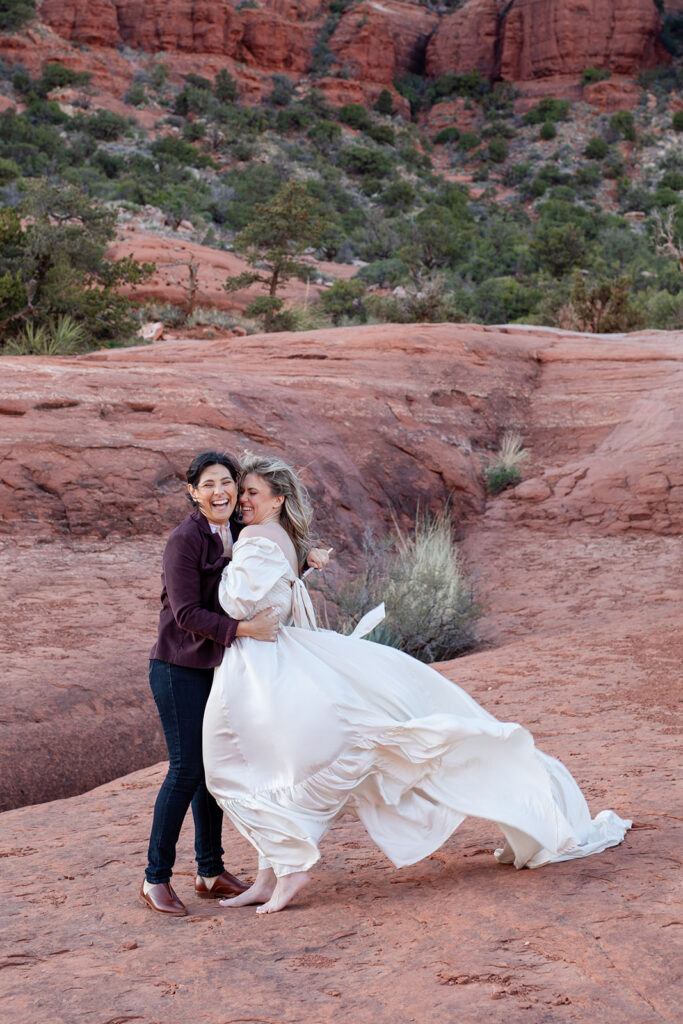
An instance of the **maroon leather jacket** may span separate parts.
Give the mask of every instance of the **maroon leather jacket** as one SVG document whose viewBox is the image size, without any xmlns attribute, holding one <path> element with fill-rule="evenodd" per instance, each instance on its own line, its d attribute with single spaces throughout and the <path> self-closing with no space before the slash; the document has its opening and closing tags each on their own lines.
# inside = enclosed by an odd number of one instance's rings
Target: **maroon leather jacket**
<svg viewBox="0 0 683 1024">
<path fill-rule="evenodd" d="M 196 509 L 170 533 L 163 555 L 161 610 L 159 619 L 157 640 L 150 653 L 151 658 L 190 668 L 212 669 L 221 663 L 224 649 L 230 646 L 234 638 L 238 623 L 223 612 L 218 601 L 218 587 L 223 569 L 229 560 L 224 555 L 220 535 L 212 533 L 206 518 Z"/>
</svg>

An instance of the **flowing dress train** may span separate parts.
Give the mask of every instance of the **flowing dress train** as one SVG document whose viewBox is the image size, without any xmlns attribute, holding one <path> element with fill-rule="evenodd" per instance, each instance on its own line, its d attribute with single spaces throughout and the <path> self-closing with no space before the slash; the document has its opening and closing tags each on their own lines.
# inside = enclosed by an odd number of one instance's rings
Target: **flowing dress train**
<svg viewBox="0 0 683 1024">
<path fill-rule="evenodd" d="M 277 876 L 308 869 L 318 860 L 320 839 L 344 812 L 354 810 L 377 845 L 397 867 L 414 863 L 436 850 L 468 815 L 490 820 L 498 824 L 505 841 L 497 859 L 521 868 L 591 855 L 619 843 L 632 823 L 605 809 L 592 820 L 579 786 L 562 763 L 536 749 L 531 734 L 518 724 L 498 721 L 463 690 L 430 667 L 392 648 L 317 628 L 308 594 L 278 544 L 264 537 L 246 537 L 236 543 L 232 561 L 224 570 L 219 593 L 221 605 L 234 618 L 248 618 L 270 604 L 279 610 L 281 627 L 275 644 L 240 637 L 227 650 L 217 670 L 204 718 L 204 755 L 208 788 L 233 823 L 258 851 L 260 867 L 272 866 Z M 365 631 L 374 623 L 366 616 Z"/>
</svg>

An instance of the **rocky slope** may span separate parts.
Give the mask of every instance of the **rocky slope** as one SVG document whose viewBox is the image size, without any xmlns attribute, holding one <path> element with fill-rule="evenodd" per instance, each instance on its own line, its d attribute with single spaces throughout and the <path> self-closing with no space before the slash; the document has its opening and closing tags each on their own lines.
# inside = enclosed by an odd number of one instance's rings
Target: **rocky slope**
<svg viewBox="0 0 683 1024">
<path fill-rule="evenodd" d="M 443 325 L 383 326 L 311 333 L 168 343 L 66 359 L 5 358 L 0 403 L 3 460 L 0 487 L 6 620 L 3 648 L 12 710 L 2 726 L 3 807 L 79 792 L 164 754 L 145 680 L 146 658 L 157 621 L 159 563 L 164 537 L 185 512 L 182 476 L 193 453 L 209 445 L 236 451 L 246 446 L 284 452 L 302 470 L 318 509 L 320 530 L 348 569 L 358 559 L 364 526 L 385 529 L 392 508 L 409 517 L 415 506 L 438 508 L 449 494 L 465 540 L 484 511 L 492 529 L 529 529 L 541 547 L 557 536 L 574 538 L 581 551 L 606 538 L 608 551 L 636 551 L 642 537 L 662 549 L 654 586 L 667 602 L 679 585 L 671 560 L 683 518 L 680 335 L 570 336 L 547 330 Z M 521 486 L 487 502 L 482 485 L 483 461 L 510 427 L 523 433 L 533 455 Z M 489 556 L 478 551 L 470 560 L 477 573 Z"/>
<path fill-rule="evenodd" d="M 447 1020 L 542 1024 L 673 1024 L 677 1013 L 672 942 L 681 825 L 673 815 L 673 756 L 681 649 L 681 335 L 594 337 L 445 325 L 246 339 L 242 342 L 174 342 L 68 360 L 8 360 L 3 363 L 3 513 L 10 516 L 2 549 L 8 631 L 3 650 L 15 720 L 2 726 L 15 782 L 75 785 L 70 762 L 115 764 L 122 751 L 135 757 L 134 732 L 147 757 L 155 756 L 154 733 L 139 741 L 155 714 L 144 681 L 144 658 L 154 620 L 161 535 L 181 512 L 178 472 L 200 442 L 283 447 L 305 470 L 323 509 L 325 536 L 346 538 L 342 558 L 355 548 L 360 516 L 375 524 L 393 501 L 405 508 L 419 492 L 437 499 L 452 485 L 465 518 L 461 545 L 484 605 L 483 650 L 440 668 L 502 719 L 524 721 L 543 749 L 565 760 L 581 784 L 594 812 L 609 805 L 635 822 L 623 846 L 589 859 L 518 874 L 494 863 L 495 829 L 469 821 L 431 859 L 395 872 L 352 820 L 344 820 L 328 837 L 313 883 L 289 911 L 266 920 L 199 902 L 192 895 L 192 833 L 183 832 L 174 882 L 192 912 L 182 921 L 161 921 L 136 903 L 153 801 L 164 765 L 144 769 L 86 794 L 2 814 L 3 1014 L 9 1024 L 116 1022 L 310 1024 L 333 1018 L 345 1024 L 441 1024 Z M 533 455 L 523 485 L 484 504 L 472 464 L 505 425 L 521 429 Z M 254 866 L 249 847 L 225 827 L 229 866 L 248 877 Z M 57 497 L 70 515 L 49 521 Z"/>
</svg>

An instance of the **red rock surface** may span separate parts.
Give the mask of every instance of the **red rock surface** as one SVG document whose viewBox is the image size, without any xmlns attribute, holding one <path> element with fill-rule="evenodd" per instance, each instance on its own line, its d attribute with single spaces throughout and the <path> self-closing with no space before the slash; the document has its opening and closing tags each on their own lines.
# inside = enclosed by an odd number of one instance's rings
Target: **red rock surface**
<svg viewBox="0 0 683 1024">
<path fill-rule="evenodd" d="M 423 66 L 427 43 L 439 20 L 438 16 L 411 2 L 402 3 L 397 0 L 383 0 L 382 3 L 367 0 L 347 7 L 329 41 L 329 46 L 339 63 L 351 77 L 366 82 L 378 82 L 385 86 L 392 86 L 395 80 L 410 72 L 419 72 Z"/>
<path fill-rule="evenodd" d="M 581 73 L 589 66 L 605 67 L 617 74 L 631 75 L 669 59 L 659 42 L 660 17 L 653 0 L 632 0 L 620 5 L 611 0 L 469 0 L 454 13 L 434 13 L 415 0 L 363 0 L 346 8 L 327 43 L 336 60 L 332 73 L 343 76 L 314 81 L 333 102 L 374 102 L 380 90 L 408 72 L 425 70 L 431 76 L 477 69 L 483 74 L 516 82 L 523 94 L 540 81 L 542 95 L 551 94 L 579 98 Z M 166 64 L 176 85 L 190 71 L 212 77 L 223 66 L 238 80 L 241 100 L 254 103 L 272 91 L 271 74 L 281 72 L 306 83 L 328 14 L 328 6 L 320 0 L 262 0 L 256 8 L 222 0 L 96 0 L 44 0 L 39 12 L 45 27 L 0 39 L 0 58 L 13 62 L 21 60 L 34 73 L 44 60 L 59 60 L 76 70 L 91 70 L 95 87 L 120 97 L 152 55 Z M 396 94 L 395 107 L 408 117 L 408 105 Z M 678 0 L 671 0 L 664 13 L 676 12 Z"/>
<path fill-rule="evenodd" d="M 470 0 L 460 10 L 444 16 L 429 44 L 427 52 L 427 72 L 431 75 L 440 75 L 450 71 L 478 70 L 491 76 L 517 82 L 570 74 L 580 76 L 587 67 L 594 66 L 625 74 L 634 74 L 646 67 L 652 67 L 668 58 L 659 43 L 659 15 L 652 0 L 629 0 L 621 5 L 609 0 L 516 0 L 505 4 L 497 0 Z"/>
<path fill-rule="evenodd" d="M 461 530 L 463 554 L 478 577 L 484 650 L 440 667 L 500 718 L 525 722 L 543 749 L 561 758 L 573 770 L 594 811 L 609 805 L 635 822 L 623 845 L 588 859 L 519 873 L 496 864 L 491 854 L 500 837 L 487 823 L 468 821 L 432 858 L 395 872 L 352 819 L 341 822 L 328 836 L 312 883 L 289 910 L 265 919 L 198 901 L 192 894 L 192 832 L 184 829 L 174 882 L 191 913 L 180 921 L 160 919 L 136 903 L 154 798 L 165 767 L 152 766 L 78 797 L 4 812 L 0 839 L 3 953 L 0 992 L 6 1024 L 103 1022 L 313 1024 L 333 1019 L 344 1024 L 481 1024 L 673 1024 L 678 1018 L 675 945 L 681 830 L 675 807 L 674 747 L 683 636 L 679 538 L 665 531 L 661 490 L 650 493 L 650 516 L 613 534 L 600 491 L 612 480 L 612 501 L 620 510 L 645 458 L 672 479 L 680 469 L 681 335 L 643 335 L 612 339 L 458 326 L 366 329 L 349 359 L 351 331 L 322 336 L 327 362 L 308 361 L 313 341 L 300 336 L 246 339 L 231 388 L 259 351 L 262 380 L 273 390 L 267 407 L 251 383 L 248 410 L 301 458 L 295 418 L 276 420 L 283 388 L 306 404 L 324 454 L 313 468 L 329 488 L 336 459 L 338 485 L 360 512 L 377 519 L 370 461 L 360 486 L 349 486 L 352 464 L 374 450 L 380 465 L 391 435 L 395 450 L 443 437 L 478 444 L 507 402 L 506 425 L 522 430 L 532 453 L 527 485 L 496 498 Z M 56 539 L 39 546 L 18 526 L 4 544 L 3 561 L 22 585 L 3 604 L 13 618 L 4 656 L 25 714 L 21 756 L 47 784 L 52 766 L 35 760 L 31 729 L 68 702 L 71 726 L 99 722 L 101 755 L 129 740 L 118 731 L 116 677 L 130 671 L 128 707 L 155 714 L 141 677 L 161 536 Z M 70 360 L 3 360 L 7 390 L 22 371 L 33 400 L 100 390 L 103 406 L 125 393 L 130 402 L 170 395 L 172 377 L 189 373 L 186 353 L 209 395 L 218 396 L 218 343 L 167 344 Z M 53 419 L 51 455 L 40 443 L 33 462 L 49 471 L 73 449 L 104 451 L 103 425 L 61 427 Z M 177 452 L 195 442 L 177 409 L 165 418 L 166 434 L 138 428 L 132 452 Z M 117 495 L 121 482 L 115 455 L 124 429 L 111 424 L 107 460 L 100 455 L 99 494 Z M 583 522 L 574 519 L 573 493 L 559 502 L 554 474 L 584 469 Z M 248 845 L 226 826 L 223 839 L 230 868 L 249 877 L 255 861 Z M 376 434 L 354 447 L 344 443 L 335 410 L 344 403 L 362 440 L 374 409 Z M 374 359 L 381 361 L 386 380 L 363 416 L 359 402 Z M 324 428 L 316 388 L 333 393 Z M 396 416 L 391 432 L 381 417 L 390 402 Z M 351 530 L 350 510 L 336 509 L 340 526 Z M 450 372 L 438 363 L 450 337 Z M 480 410 L 477 429 L 463 414 Z"/>
<path fill-rule="evenodd" d="M 234 293 L 227 293 L 223 286 L 227 278 L 251 269 L 245 261 L 233 253 L 207 247 L 190 240 L 188 231 L 170 232 L 165 236 L 142 230 L 133 222 L 120 228 L 117 240 L 109 253 L 114 259 L 131 255 L 139 261 L 156 263 L 156 271 L 148 280 L 129 290 L 139 303 L 147 300 L 163 303 L 170 303 L 181 308 L 188 302 L 189 265 L 198 265 L 196 305 L 228 311 L 242 312 L 253 298 L 264 293 L 263 285 L 254 285 Z M 293 278 L 286 281 L 279 295 L 292 304 L 302 306 L 316 301 L 323 287 Z M 358 271 L 352 264 L 335 264 L 316 260 L 312 265 L 329 278 L 350 278 Z M 155 216 L 164 216 L 155 210 Z"/>
<path fill-rule="evenodd" d="M 385 527 L 392 507 L 409 515 L 417 501 L 436 509 L 450 492 L 466 539 L 483 510 L 482 461 L 506 429 L 521 430 L 533 454 L 523 485 L 486 503 L 486 520 L 494 531 L 529 529 L 539 545 L 567 535 L 580 551 L 604 539 L 637 576 L 637 565 L 626 555 L 640 538 L 668 546 L 683 523 L 682 439 L 680 429 L 681 337 L 657 333 L 613 338 L 564 335 L 543 329 L 389 325 L 209 341 L 178 341 L 62 359 L 4 358 L 0 411 L 3 456 L 0 496 L 2 561 L 13 572 L 4 603 L 7 633 L 2 648 L 13 711 L 2 727 L 1 764 L 6 806 L 74 793 L 163 755 L 156 718 L 145 688 L 146 657 L 156 626 L 159 562 L 165 534 L 184 513 L 182 476 L 193 452 L 208 446 L 281 450 L 303 469 L 319 512 L 320 528 L 347 567 L 357 560 L 364 523 Z M 679 569 L 662 555 L 660 593 L 677 589 Z M 621 581 L 610 599 L 621 600 Z"/>
</svg>

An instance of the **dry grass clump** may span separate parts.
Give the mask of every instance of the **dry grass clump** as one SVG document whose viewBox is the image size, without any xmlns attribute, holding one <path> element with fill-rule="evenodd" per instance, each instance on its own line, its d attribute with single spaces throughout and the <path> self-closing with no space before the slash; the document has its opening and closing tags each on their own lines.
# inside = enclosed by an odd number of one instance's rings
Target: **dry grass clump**
<svg viewBox="0 0 683 1024">
<path fill-rule="evenodd" d="M 499 451 L 488 464 L 485 470 L 486 488 L 492 494 L 497 494 L 509 487 L 515 486 L 522 481 L 521 468 L 530 455 L 523 445 L 523 440 L 521 436 L 512 432 L 506 432 L 503 437 Z"/>
<path fill-rule="evenodd" d="M 334 591 L 328 584 L 321 587 L 324 596 L 336 605 L 337 627 L 341 632 L 350 632 L 365 613 L 382 601 L 386 604 L 386 618 L 367 638 L 397 648 L 424 662 L 445 660 L 460 654 L 476 644 L 475 623 L 478 613 L 471 584 L 463 570 L 453 538 L 449 513 L 445 510 L 435 518 L 417 514 L 414 531 L 407 535 L 397 526 L 394 534 L 379 541 L 368 534 L 365 539 L 364 563 L 358 577 Z"/>
</svg>

